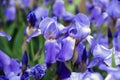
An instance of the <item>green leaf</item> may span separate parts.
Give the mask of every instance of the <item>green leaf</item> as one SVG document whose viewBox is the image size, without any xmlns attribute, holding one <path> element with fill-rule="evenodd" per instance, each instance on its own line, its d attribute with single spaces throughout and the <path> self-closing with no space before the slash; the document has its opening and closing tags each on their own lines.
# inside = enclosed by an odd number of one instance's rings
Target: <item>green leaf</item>
<svg viewBox="0 0 120 80">
<path fill-rule="evenodd" d="M 115 52 L 113 48 L 112 55 L 112 67 L 116 68 L 114 67 L 116 67 L 115 57 L 114 56 L 114 52 Z"/>
<path fill-rule="evenodd" d="M 22 47 L 24 35 L 23 34 L 25 24 L 23 22 L 22 25 L 18 26 L 18 28 L 16 32 L 18 33 L 15 34 L 15 38 L 13 44 L 13 53 L 14 57 L 16 57 L 20 59 L 22 55 Z"/>
<path fill-rule="evenodd" d="M 72 60 L 72 61 L 73 66 L 76 61 L 78 57 L 78 52 L 76 48 L 75 49 Z"/>
</svg>

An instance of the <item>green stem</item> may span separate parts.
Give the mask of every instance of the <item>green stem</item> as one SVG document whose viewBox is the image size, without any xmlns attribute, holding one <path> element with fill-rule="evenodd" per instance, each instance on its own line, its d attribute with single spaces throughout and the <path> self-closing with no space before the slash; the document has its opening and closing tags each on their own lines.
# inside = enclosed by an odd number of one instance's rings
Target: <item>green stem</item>
<svg viewBox="0 0 120 80">
<path fill-rule="evenodd" d="M 34 48 L 33 48 L 33 43 L 31 39 L 30 47 L 31 47 L 31 57 L 32 57 L 32 59 L 34 58 Z M 32 60 L 33 61 L 33 60 Z"/>
</svg>

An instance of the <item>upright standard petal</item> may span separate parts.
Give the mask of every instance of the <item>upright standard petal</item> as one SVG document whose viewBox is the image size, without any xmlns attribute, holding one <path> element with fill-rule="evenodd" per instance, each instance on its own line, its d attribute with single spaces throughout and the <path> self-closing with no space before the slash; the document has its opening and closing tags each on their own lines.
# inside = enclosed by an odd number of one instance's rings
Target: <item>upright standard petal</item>
<svg viewBox="0 0 120 80">
<path fill-rule="evenodd" d="M 87 17 L 88 16 L 86 16 L 83 14 L 77 14 L 74 19 L 72 23 L 69 27 L 70 27 L 68 31 L 68 34 L 78 40 L 81 40 L 86 38 L 90 33 L 90 27 L 89 29 L 90 23 Z"/>
</svg>

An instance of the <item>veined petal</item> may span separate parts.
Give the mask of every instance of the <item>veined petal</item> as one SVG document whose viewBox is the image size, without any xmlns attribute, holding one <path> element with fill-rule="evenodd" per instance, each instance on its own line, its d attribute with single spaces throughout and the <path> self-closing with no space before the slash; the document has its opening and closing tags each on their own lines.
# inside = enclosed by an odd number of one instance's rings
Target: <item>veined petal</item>
<svg viewBox="0 0 120 80">
<path fill-rule="evenodd" d="M 4 32 L 0 31 L 0 36 L 2 36 L 8 39 L 9 40 L 11 40 L 11 36 L 7 34 Z"/>
<path fill-rule="evenodd" d="M 41 32 L 43 35 L 45 31 L 49 26 L 50 24 L 55 22 L 55 20 L 51 18 L 47 17 L 45 18 L 40 22 L 39 27 L 41 31 Z"/>
<path fill-rule="evenodd" d="M 20 65 L 17 60 L 13 59 L 11 59 L 10 62 L 10 64 L 4 67 L 4 73 L 7 75 L 11 73 L 12 71 L 15 75 L 19 75 L 17 74 L 20 73 L 21 69 L 20 70 Z"/>
<path fill-rule="evenodd" d="M 75 39 L 69 36 L 65 38 L 64 38 L 61 43 L 61 48 L 60 52 L 57 57 L 58 62 L 59 61 L 62 61 L 63 62 L 71 59 L 72 58 L 75 46 Z"/>
<path fill-rule="evenodd" d="M 46 40 L 45 45 L 45 63 L 55 63 L 56 62 L 56 58 L 60 50 L 60 46 L 57 42 L 56 40 Z"/>
<path fill-rule="evenodd" d="M 50 23 L 44 33 L 44 36 L 46 39 L 49 38 L 47 39 L 52 38 L 56 38 L 58 36 L 59 32 L 57 25 L 58 26 L 56 23 L 51 23 L 51 25 Z"/>
<path fill-rule="evenodd" d="M 71 25 L 71 27 L 68 32 L 71 37 L 72 35 L 75 39 L 80 40 L 81 40 L 87 37 L 90 33 L 90 28 L 89 27 L 85 27 L 78 24 L 80 23 L 76 22 L 75 23 L 77 24 L 73 25 L 75 24 Z M 73 27 L 72 28 L 72 26 L 73 26 Z"/>
<path fill-rule="evenodd" d="M 97 44 L 93 51 L 94 58 L 95 57 L 99 57 L 103 59 L 107 58 L 110 54 L 111 56 L 112 50 L 113 49 L 108 49 L 101 45 Z"/>
<path fill-rule="evenodd" d="M 89 25 L 90 27 L 90 22 L 87 17 L 88 16 L 86 16 L 83 14 L 77 14 L 74 19 L 70 26 L 69 31 L 68 29 L 68 34 L 76 39 L 81 40 L 85 38 L 90 34 L 90 30 Z"/>
</svg>

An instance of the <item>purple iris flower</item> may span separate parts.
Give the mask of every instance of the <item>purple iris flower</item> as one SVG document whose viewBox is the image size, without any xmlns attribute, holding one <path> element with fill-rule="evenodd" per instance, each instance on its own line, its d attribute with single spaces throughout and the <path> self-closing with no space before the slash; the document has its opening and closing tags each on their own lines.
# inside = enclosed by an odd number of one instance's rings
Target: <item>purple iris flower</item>
<svg viewBox="0 0 120 80">
<path fill-rule="evenodd" d="M 88 19 L 85 15 L 81 14 L 77 14 L 73 20 L 70 26 L 68 26 L 68 34 L 69 36 L 63 39 L 61 43 L 61 50 L 58 56 L 58 60 L 63 62 L 71 59 L 73 55 L 75 46 L 75 42 L 76 40 L 80 40 L 80 41 L 86 38 L 90 33 L 90 27 L 89 29 L 90 23 Z"/>
<path fill-rule="evenodd" d="M 11 40 L 11 36 L 2 31 L 0 31 L 0 36 L 2 36 L 8 39 L 9 40 Z"/>
<path fill-rule="evenodd" d="M 64 2 L 63 0 L 56 0 L 53 6 L 53 13 L 54 15 L 59 17 L 59 16 L 63 15 L 65 11 Z"/>
<path fill-rule="evenodd" d="M 13 21 L 16 17 L 16 7 L 14 6 L 9 6 L 5 11 L 4 16 L 5 14 L 6 19 L 9 21 Z"/>
<path fill-rule="evenodd" d="M 55 18 L 49 18 L 47 17 L 42 20 L 39 25 L 39 29 L 35 32 L 32 34 L 31 35 L 27 40 L 29 42 L 31 38 L 39 35 L 42 34 L 46 40 L 45 45 L 45 62 L 49 63 L 47 62 L 53 63 L 57 61 L 55 60 L 61 61 L 63 62 L 71 59 L 73 55 L 75 46 L 75 43 L 76 39 L 81 41 L 81 40 L 86 38 L 90 33 L 90 27 L 89 29 L 90 23 L 88 19 L 85 15 L 81 14 L 77 14 L 79 15 L 76 15 L 71 24 L 71 25 L 65 28 L 65 27 L 58 23 L 57 22 Z M 64 37 L 62 39 L 61 36 Z M 64 36 L 62 36 L 63 35 L 64 33 Z M 65 36 L 66 35 L 67 33 L 67 36 Z"/>
</svg>

